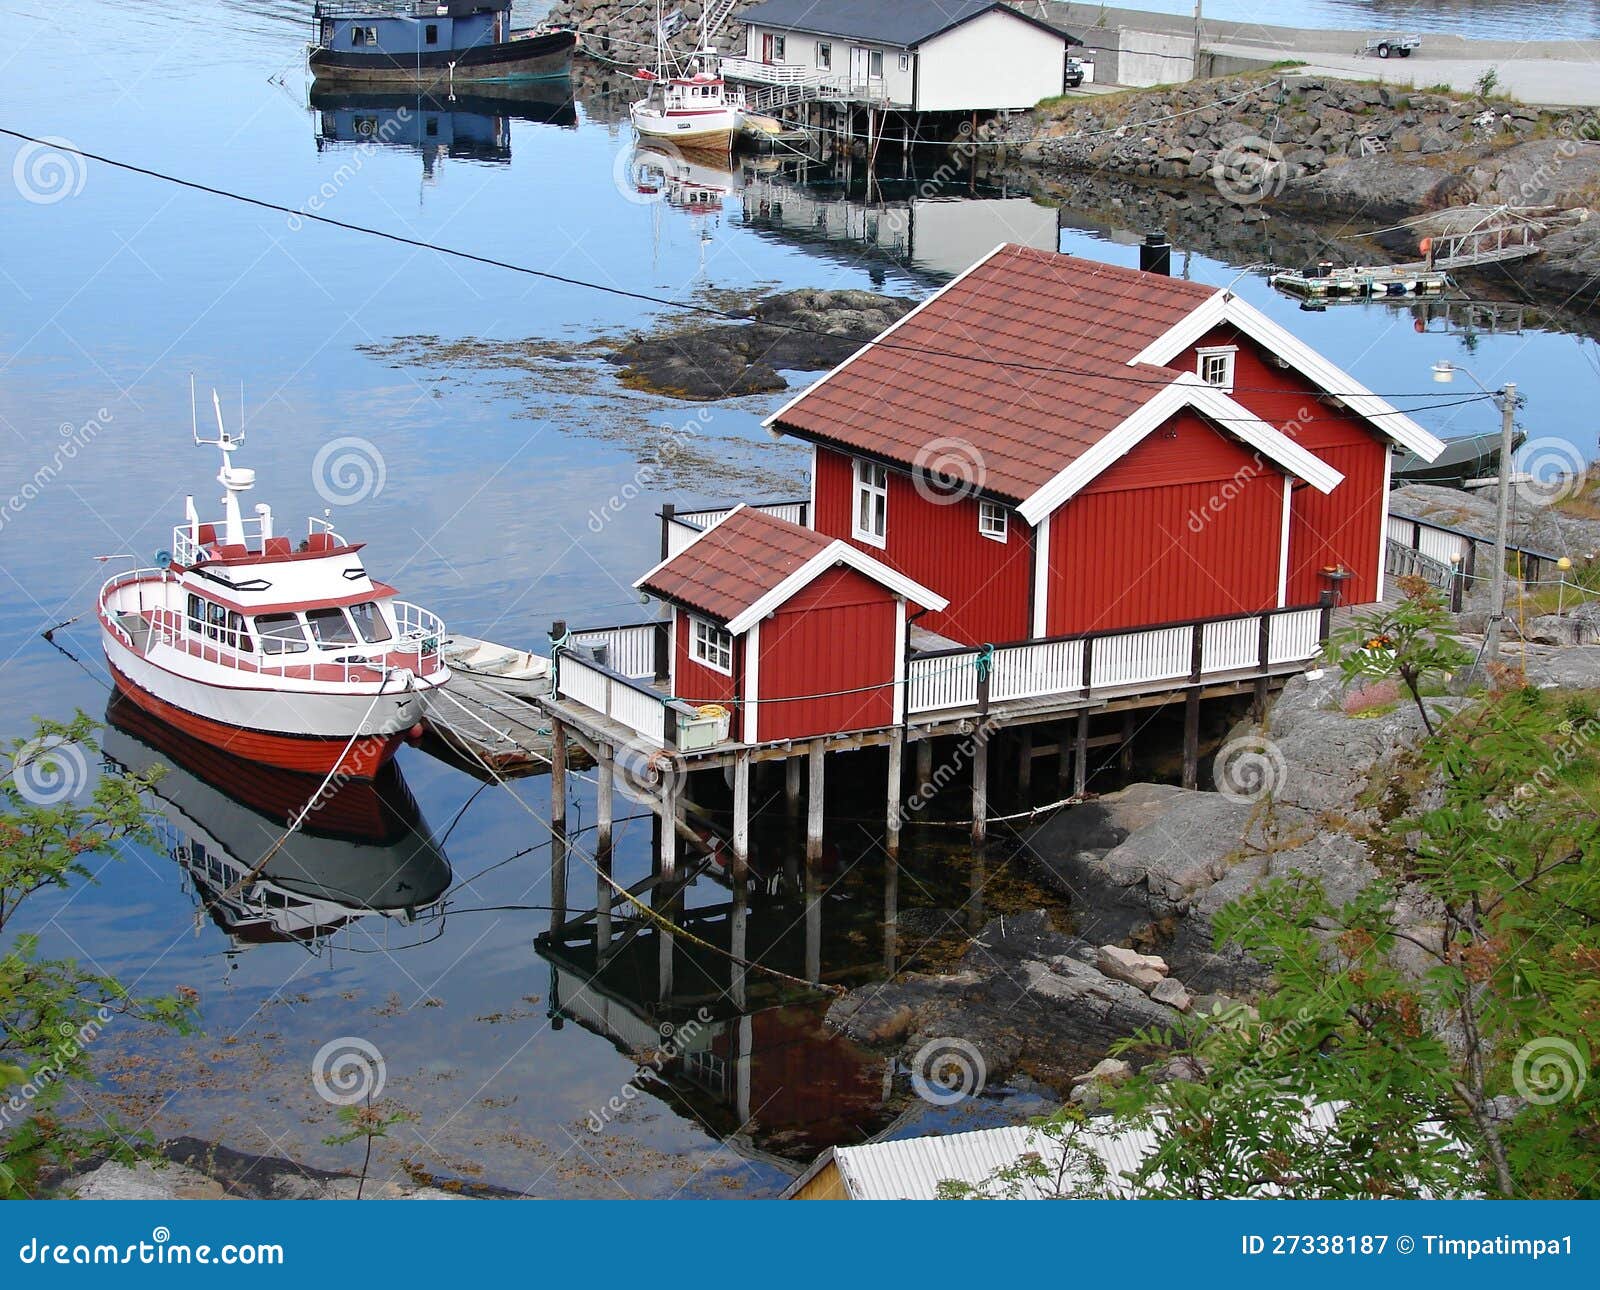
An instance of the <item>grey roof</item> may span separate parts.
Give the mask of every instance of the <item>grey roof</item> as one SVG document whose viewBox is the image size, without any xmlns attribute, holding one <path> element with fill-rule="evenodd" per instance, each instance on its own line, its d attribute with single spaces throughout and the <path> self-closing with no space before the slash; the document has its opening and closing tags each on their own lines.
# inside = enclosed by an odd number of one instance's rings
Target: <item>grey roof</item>
<svg viewBox="0 0 1600 1290">
<path fill-rule="evenodd" d="M 991 10 L 1004 9 L 1028 23 L 1058 35 L 1071 44 L 1083 43 L 1055 26 L 995 0 L 767 0 L 739 14 L 738 21 L 770 28 L 844 37 L 909 49 Z"/>
</svg>

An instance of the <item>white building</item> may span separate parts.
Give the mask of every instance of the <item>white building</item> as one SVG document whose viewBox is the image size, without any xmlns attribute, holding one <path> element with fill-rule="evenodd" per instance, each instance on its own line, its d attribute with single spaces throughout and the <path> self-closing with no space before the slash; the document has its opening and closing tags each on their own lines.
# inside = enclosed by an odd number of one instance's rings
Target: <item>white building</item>
<svg viewBox="0 0 1600 1290">
<path fill-rule="evenodd" d="M 963 112 L 1025 109 L 1064 92 L 1067 46 L 1083 43 L 1071 35 L 995 0 L 768 0 L 739 15 L 746 28 L 746 57 L 723 60 L 723 71 L 730 79 L 760 84 L 805 87 L 815 96 L 860 101 L 912 112 Z"/>
</svg>

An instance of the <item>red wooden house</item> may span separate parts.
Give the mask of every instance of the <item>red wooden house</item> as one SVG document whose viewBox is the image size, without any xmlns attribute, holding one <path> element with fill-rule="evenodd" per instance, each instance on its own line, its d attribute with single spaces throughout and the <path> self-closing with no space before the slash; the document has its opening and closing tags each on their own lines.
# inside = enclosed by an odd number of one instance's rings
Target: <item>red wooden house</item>
<svg viewBox="0 0 1600 1290">
<path fill-rule="evenodd" d="M 741 505 L 635 583 L 672 607 L 669 686 L 674 695 L 692 704 L 723 703 L 737 714 L 732 738 L 750 743 L 797 739 L 893 726 L 904 719 L 903 671 L 909 616 L 919 610 L 943 611 L 947 600 L 852 545 Z"/>
<path fill-rule="evenodd" d="M 1001 246 L 767 419 L 769 428 L 813 443 L 811 523 L 822 538 L 839 540 L 939 592 L 950 604 L 931 607 L 921 624 L 961 643 L 1015 641 L 1311 604 L 1335 586 L 1348 603 L 1380 599 L 1391 450 L 1397 445 L 1432 460 L 1442 443 L 1254 308 L 1222 289 L 1011 245 Z"/>
</svg>

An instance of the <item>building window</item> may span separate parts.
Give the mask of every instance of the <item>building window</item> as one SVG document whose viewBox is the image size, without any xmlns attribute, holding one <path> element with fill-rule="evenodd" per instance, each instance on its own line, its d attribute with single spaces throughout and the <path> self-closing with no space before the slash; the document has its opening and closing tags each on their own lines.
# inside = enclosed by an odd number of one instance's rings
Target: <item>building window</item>
<svg viewBox="0 0 1600 1290">
<path fill-rule="evenodd" d="M 437 24 L 427 24 L 425 27 L 425 43 L 430 46 L 438 44 L 438 28 Z"/>
<path fill-rule="evenodd" d="M 786 54 L 786 37 L 783 35 L 774 35 L 772 43 L 773 55 L 774 61 L 781 62 L 785 60 Z"/>
<path fill-rule="evenodd" d="M 980 500 L 979 507 L 978 527 L 980 535 L 1003 543 L 1007 541 L 1008 531 L 1008 515 L 1006 509 L 998 503 Z"/>
<path fill-rule="evenodd" d="M 880 547 L 886 544 L 887 470 L 884 466 L 857 458 L 854 465 L 855 486 L 854 537 Z"/>
<path fill-rule="evenodd" d="M 903 52 L 899 56 L 899 70 L 903 72 L 908 71 L 910 67 L 910 57 L 909 53 Z"/>
<path fill-rule="evenodd" d="M 1234 363 L 1236 351 L 1234 347 L 1201 348 L 1197 353 L 1197 374 L 1206 383 L 1231 392 L 1234 382 Z"/>
<path fill-rule="evenodd" d="M 884 65 L 883 52 L 879 50 L 874 50 L 869 52 L 869 78 L 882 78 L 884 73 Z"/>
<path fill-rule="evenodd" d="M 732 675 L 732 637 L 730 633 L 710 622 L 696 617 L 691 617 L 690 655 L 693 660 L 723 674 Z"/>
<path fill-rule="evenodd" d="M 816 65 L 819 70 L 831 70 L 831 43 L 825 42 L 819 42 L 816 47 Z"/>
</svg>

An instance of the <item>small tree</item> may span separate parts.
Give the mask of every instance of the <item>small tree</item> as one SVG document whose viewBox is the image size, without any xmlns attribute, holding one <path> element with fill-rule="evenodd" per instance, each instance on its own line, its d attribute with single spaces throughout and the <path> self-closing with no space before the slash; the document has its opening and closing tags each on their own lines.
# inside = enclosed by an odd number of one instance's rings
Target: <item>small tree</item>
<svg viewBox="0 0 1600 1290">
<path fill-rule="evenodd" d="M 69 1087 L 93 1079 L 89 1050 L 104 1028 L 119 1018 L 134 1018 L 186 1031 L 191 1028 L 198 996 L 188 990 L 175 997 L 134 999 L 114 977 L 84 969 L 76 961 L 40 959 L 38 936 L 16 929 L 16 915 L 30 897 L 93 880 L 86 861 L 95 856 L 114 854 L 123 844 L 150 840 L 141 797 L 154 777 L 101 776 L 86 802 L 88 763 L 83 750 L 93 736 L 94 723 L 80 711 L 71 722 L 37 721 L 33 735 L 0 748 L 0 965 L 0 1198 L 34 1195 L 42 1170 L 97 1151 L 130 1160 L 144 1138 L 126 1131 L 110 1117 L 91 1127 L 67 1125 L 57 1112 Z"/>
<path fill-rule="evenodd" d="M 1423 699 L 1430 678 L 1443 681 L 1470 664 L 1473 658 L 1458 639 L 1451 615 L 1440 593 L 1419 577 L 1400 578 L 1403 600 L 1357 618 L 1351 626 L 1334 635 L 1329 645 L 1347 682 L 1374 680 L 1392 676 L 1398 677 L 1416 706 L 1428 735 L 1436 734 L 1434 721 Z"/>
<path fill-rule="evenodd" d="M 364 1139 L 365 1152 L 358 1180 L 356 1199 L 361 1199 L 368 1174 L 374 1140 L 387 1137 L 387 1130 L 397 1124 L 414 1120 L 416 1116 L 411 1112 L 401 1108 L 388 1109 L 383 1103 L 369 1101 L 341 1107 L 336 1117 L 349 1127 L 343 1132 L 325 1137 L 325 1145 L 340 1146 Z"/>
</svg>

